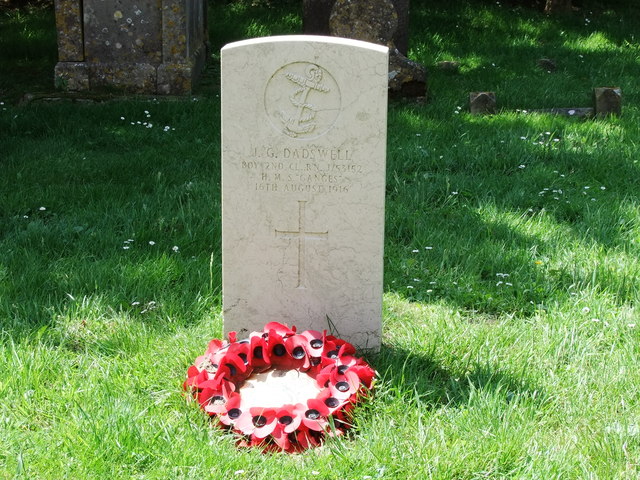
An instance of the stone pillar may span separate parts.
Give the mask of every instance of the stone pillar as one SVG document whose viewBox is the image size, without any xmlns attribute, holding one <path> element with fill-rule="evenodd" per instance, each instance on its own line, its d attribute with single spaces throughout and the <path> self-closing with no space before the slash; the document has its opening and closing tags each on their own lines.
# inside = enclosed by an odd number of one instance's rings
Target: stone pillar
<svg viewBox="0 0 640 480">
<path fill-rule="evenodd" d="M 82 5 L 80 0 L 56 0 L 55 5 L 55 12 L 57 31 L 58 55 L 58 62 L 55 67 L 55 78 L 56 86 L 70 90 L 87 90 L 89 86 L 89 79 L 87 67 L 84 60 Z"/>
<path fill-rule="evenodd" d="M 199 0 L 184 0 L 180 3 L 173 0 L 162 0 L 162 16 L 163 62 L 158 66 L 157 75 L 157 85 L 158 93 L 165 94 L 172 94 L 189 93 L 204 64 L 208 43 L 206 13 L 206 2 Z"/>
<path fill-rule="evenodd" d="M 146 94 L 189 94 L 205 60 L 207 48 L 206 2 L 199 0 L 138 0 L 134 3 L 123 0 L 107 1 L 101 0 L 56 0 L 56 20 L 58 32 L 59 61 L 55 68 L 56 85 L 67 90 L 97 90 L 104 89 Z"/>
</svg>

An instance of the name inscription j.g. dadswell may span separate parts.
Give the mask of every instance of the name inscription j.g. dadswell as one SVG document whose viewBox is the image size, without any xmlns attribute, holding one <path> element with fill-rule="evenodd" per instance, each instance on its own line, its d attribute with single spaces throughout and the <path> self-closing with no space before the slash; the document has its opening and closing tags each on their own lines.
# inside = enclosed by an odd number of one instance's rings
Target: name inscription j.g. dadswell
<svg viewBox="0 0 640 480">
<path fill-rule="evenodd" d="M 346 149 L 334 149 L 315 146 L 275 148 L 269 146 L 251 147 L 245 160 L 240 161 L 242 170 L 246 171 L 251 183 L 249 188 L 257 191 L 268 192 L 293 192 L 298 193 L 305 192 L 318 194 L 349 193 L 355 179 L 364 173 L 363 165 L 353 162 L 353 151 Z"/>
</svg>

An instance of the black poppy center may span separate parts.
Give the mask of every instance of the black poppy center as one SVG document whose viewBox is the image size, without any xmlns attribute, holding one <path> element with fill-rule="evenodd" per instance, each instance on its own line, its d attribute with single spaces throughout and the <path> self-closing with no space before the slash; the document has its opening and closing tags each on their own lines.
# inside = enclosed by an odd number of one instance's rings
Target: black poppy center
<svg viewBox="0 0 640 480">
<path fill-rule="evenodd" d="M 310 346 L 315 349 L 319 348 L 323 346 L 323 341 L 319 339 L 314 339 L 310 341 Z"/>
<path fill-rule="evenodd" d="M 279 423 L 285 425 L 289 425 L 293 420 L 293 418 L 292 417 L 288 415 L 285 415 L 281 417 L 280 416 Z"/>
<path fill-rule="evenodd" d="M 330 398 L 325 399 L 325 405 L 326 405 L 330 408 L 336 408 L 340 403 L 341 402 L 337 399 L 333 397 L 328 397 Z"/>
<path fill-rule="evenodd" d="M 338 357 L 338 352 L 337 350 L 333 350 L 327 353 L 327 357 L 331 359 L 334 359 Z"/>
<path fill-rule="evenodd" d="M 280 357 L 286 354 L 286 350 L 284 346 L 285 345 L 279 344 L 273 348 L 273 354 L 279 357 Z"/>
<path fill-rule="evenodd" d="M 237 371 L 236 367 L 232 364 L 230 363 L 225 364 L 225 366 L 228 367 L 231 376 L 235 376 L 237 372 Z"/>
<path fill-rule="evenodd" d="M 341 392 L 345 392 L 349 390 L 349 385 L 347 382 L 341 381 L 342 382 L 338 382 L 336 385 L 337 390 Z"/>
<path fill-rule="evenodd" d="M 252 420 L 254 425 L 255 426 L 259 428 L 265 426 L 267 422 L 267 418 L 265 416 L 261 415 L 255 415 Z"/>
<path fill-rule="evenodd" d="M 320 418 L 320 413 L 315 409 L 310 409 L 305 412 L 306 419 L 307 418 L 313 420 L 318 420 L 316 419 Z"/>
<path fill-rule="evenodd" d="M 258 346 L 254 348 L 253 353 L 254 358 L 261 359 L 263 359 L 263 351 L 262 346 Z"/>
<path fill-rule="evenodd" d="M 238 355 L 242 360 L 246 365 L 248 362 L 247 355 L 244 353 L 239 353 Z"/>
<path fill-rule="evenodd" d="M 225 401 L 224 397 L 219 395 L 215 395 L 210 398 L 209 404 L 214 405 L 221 405 L 225 403 Z"/>
<path fill-rule="evenodd" d="M 339 374 L 343 374 L 348 370 L 349 366 L 345 365 L 340 365 L 337 369 L 337 370 Z"/>
<path fill-rule="evenodd" d="M 293 349 L 292 354 L 293 358 L 297 359 L 301 359 L 305 356 L 305 352 L 303 348 L 304 347 L 298 346 Z"/>
<path fill-rule="evenodd" d="M 234 419 L 238 418 L 241 414 L 241 410 L 237 408 L 234 408 L 230 410 L 229 409 L 228 414 L 229 418 L 233 420 Z"/>
<path fill-rule="evenodd" d="M 312 366 L 316 366 L 320 364 L 321 363 L 321 359 L 317 357 L 312 357 L 310 362 Z"/>
</svg>

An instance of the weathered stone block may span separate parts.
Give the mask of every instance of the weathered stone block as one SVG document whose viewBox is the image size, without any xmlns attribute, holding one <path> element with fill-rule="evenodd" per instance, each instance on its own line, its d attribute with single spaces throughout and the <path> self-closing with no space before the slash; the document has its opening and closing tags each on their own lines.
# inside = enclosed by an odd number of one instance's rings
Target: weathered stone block
<svg viewBox="0 0 640 480">
<path fill-rule="evenodd" d="M 82 62 L 58 62 L 54 69 L 54 77 L 56 87 L 69 91 L 84 91 L 89 89 L 89 69 L 86 63 Z"/>
<path fill-rule="evenodd" d="M 189 93 L 192 89 L 195 83 L 197 76 L 202 68 L 198 65 L 197 61 L 192 65 L 183 64 L 175 63 L 177 64 L 164 63 L 157 68 L 157 90 L 159 94 L 173 95 L 177 95 Z"/>
<path fill-rule="evenodd" d="M 156 66 L 145 63 L 118 64 L 110 63 L 89 63 L 89 80 L 91 89 L 108 90 L 113 89 L 128 93 L 142 94 L 152 92 L 156 93 Z"/>
<path fill-rule="evenodd" d="M 594 89 L 594 100 L 596 116 L 601 117 L 605 117 L 611 115 L 621 115 L 622 111 L 622 95 L 620 87 L 600 87 Z"/>
<path fill-rule="evenodd" d="M 393 5 L 390 0 L 355 1 L 349 0 L 337 0 L 330 16 L 330 27 L 332 35 L 347 38 L 351 38 L 388 46 L 397 28 L 398 22 L 397 14 Z"/>
<path fill-rule="evenodd" d="M 426 97 L 427 73 L 426 68 L 422 65 L 409 59 L 403 55 L 396 48 L 390 49 L 389 60 L 389 86 L 391 97 Z"/>
</svg>

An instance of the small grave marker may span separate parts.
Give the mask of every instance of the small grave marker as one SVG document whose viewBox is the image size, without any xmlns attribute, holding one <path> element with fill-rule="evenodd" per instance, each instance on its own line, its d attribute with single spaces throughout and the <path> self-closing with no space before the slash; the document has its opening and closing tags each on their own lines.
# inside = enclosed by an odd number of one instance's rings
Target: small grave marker
<svg viewBox="0 0 640 480">
<path fill-rule="evenodd" d="M 362 348 L 379 348 L 381 323 L 388 60 L 388 48 L 357 40 L 312 36 L 292 36 L 249 40 L 230 44 L 222 49 L 222 197 L 223 219 L 223 303 L 225 332 L 237 331 L 240 338 L 274 320 L 304 329 L 327 330 Z"/>
<path fill-rule="evenodd" d="M 479 115 L 484 114 L 494 114 L 496 111 L 496 96 L 495 92 L 470 92 L 470 113 Z"/>
<path fill-rule="evenodd" d="M 593 90 L 594 107 L 583 107 L 565 108 L 567 107 L 540 109 L 516 110 L 525 113 L 546 113 L 550 114 L 581 118 L 591 118 L 595 116 L 602 118 L 610 116 L 619 116 L 622 112 L 622 93 L 620 87 L 598 87 Z M 493 114 L 496 110 L 496 96 L 495 92 L 471 92 L 469 96 L 470 100 L 470 113 L 479 115 L 486 114 Z"/>
<path fill-rule="evenodd" d="M 594 89 L 594 101 L 596 116 L 601 117 L 605 117 L 610 115 L 614 115 L 618 116 L 621 115 L 622 107 L 622 93 L 620 87 L 600 87 Z"/>
</svg>

